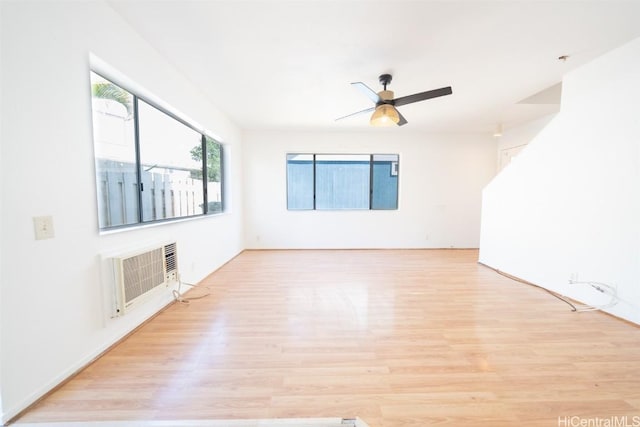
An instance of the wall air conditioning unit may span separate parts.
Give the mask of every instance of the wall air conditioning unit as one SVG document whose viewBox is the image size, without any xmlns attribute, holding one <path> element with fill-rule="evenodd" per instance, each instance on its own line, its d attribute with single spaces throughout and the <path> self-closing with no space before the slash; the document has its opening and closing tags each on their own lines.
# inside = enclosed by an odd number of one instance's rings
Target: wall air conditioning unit
<svg viewBox="0 0 640 427">
<path fill-rule="evenodd" d="M 114 316 L 121 316 L 143 302 L 150 296 L 156 292 L 167 287 L 178 280 L 177 261 L 177 248 L 176 243 L 172 242 L 138 251 L 120 255 L 112 258 L 114 275 Z"/>
</svg>

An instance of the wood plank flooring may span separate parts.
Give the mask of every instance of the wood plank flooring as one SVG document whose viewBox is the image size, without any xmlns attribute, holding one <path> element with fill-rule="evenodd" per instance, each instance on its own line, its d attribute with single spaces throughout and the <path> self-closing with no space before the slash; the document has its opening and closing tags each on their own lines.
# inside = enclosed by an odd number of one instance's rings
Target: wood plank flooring
<svg viewBox="0 0 640 427">
<path fill-rule="evenodd" d="M 17 422 L 105 420 L 243 419 L 327 417 L 362 418 L 370 427 L 479 426 L 571 426 L 561 420 L 619 419 L 640 420 L 640 328 L 599 312 L 574 313 L 567 305 L 542 290 L 516 282 L 478 264 L 476 250 L 311 250 L 303 251 L 246 251 L 202 282 L 212 293 L 187 305 L 174 304 L 26 414 Z M 193 289 L 189 295 L 199 295 L 205 289 Z"/>
<path fill-rule="evenodd" d="M 131 426 L 140 427 L 368 427 L 362 420 L 358 419 L 326 418 L 306 418 L 302 419 L 249 420 L 182 420 L 160 421 L 95 421 L 91 422 L 83 421 L 79 422 L 27 423 L 21 423 L 20 427 L 133 427 Z"/>
</svg>

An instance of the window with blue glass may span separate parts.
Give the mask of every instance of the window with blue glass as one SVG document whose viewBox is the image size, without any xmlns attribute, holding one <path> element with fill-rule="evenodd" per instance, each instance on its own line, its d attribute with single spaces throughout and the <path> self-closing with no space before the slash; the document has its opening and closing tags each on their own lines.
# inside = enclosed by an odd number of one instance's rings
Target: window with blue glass
<svg viewBox="0 0 640 427">
<path fill-rule="evenodd" d="M 395 154 L 304 154 L 287 154 L 287 206 L 289 210 L 395 210 L 398 206 L 398 170 L 399 156 Z"/>
</svg>

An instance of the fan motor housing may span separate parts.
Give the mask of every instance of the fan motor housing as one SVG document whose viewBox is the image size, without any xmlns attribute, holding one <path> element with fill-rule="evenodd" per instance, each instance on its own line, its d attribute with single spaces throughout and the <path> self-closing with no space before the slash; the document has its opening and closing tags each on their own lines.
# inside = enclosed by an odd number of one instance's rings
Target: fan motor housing
<svg viewBox="0 0 640 427">
<path fill-rule="evenodd" d="M 392 101 L 394 98 L 394 92 L 390 90 L 385 90 L 378 92 L 378 95 L 383 102 L 381 103 L 390 103 L 386 101 Z"/>
</svg>

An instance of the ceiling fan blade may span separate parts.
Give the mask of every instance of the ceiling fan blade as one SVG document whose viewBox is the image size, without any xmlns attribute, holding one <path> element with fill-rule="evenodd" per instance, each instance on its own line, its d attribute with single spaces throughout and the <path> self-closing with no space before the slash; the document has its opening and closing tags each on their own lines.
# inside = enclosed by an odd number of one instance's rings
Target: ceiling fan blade
<svg viewBox="0 0 640 427">
<path fill-rule="evenodd" d="M 365 84 L 361 82 L 354 82 L 350 84 L 353 86 L 366 96 L 373 102 L 376 103 L 380 102 L 381 100 L 377 93 L 370 88 Z"/>
<path fill-rule="evenodd" d="M 400 120 L 399 121 L 397 124 L 399 126 L 400 126 L 404 125 L 408 123 L 404 116 L 396 109 L 397 112 Z"/>
<path fill-rule="evenodd" d="M 370 108 L 353 113 L 352 113 L 348 115 L 337 118 L 334 120 L 336 121 L 340 120 L 354 116 L 360 115 L 361 114 L 373 112 L 375 109 L 375 107 L 370 107 Z"/>
<path fill-rule="evenodd" d="M 452 87 L 445 87 L 438 89 L 432 90 L 398 98 L 397 98 L 392 102 L 394 106 L 399 106 L 421 101 L 452 94 Z"/>
</svg>

